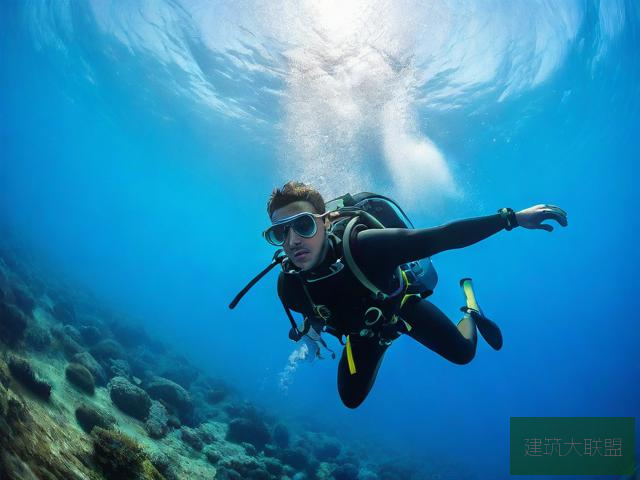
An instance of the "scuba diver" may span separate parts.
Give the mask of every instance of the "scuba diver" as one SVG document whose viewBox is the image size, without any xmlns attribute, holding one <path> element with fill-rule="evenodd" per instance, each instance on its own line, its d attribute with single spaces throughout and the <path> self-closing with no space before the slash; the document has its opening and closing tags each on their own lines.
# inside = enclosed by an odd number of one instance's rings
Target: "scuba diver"
<svg viewBox="0 0 640 480">
<path fill-rule="evenodd" d="M 282 247 L 275 253 L 272 263 L 247 285 L 229 306 L 233 308 L 247 291 L 275 265 L 280 264 L 282 269 L 278 279 L 278 294 L 291 324 L 289 337 L 296 342 L 303 339 L 315 347 L 314 355 L 321 356 L 322 349 L 332 352 L 319 334 L 324 331 L 334 335 L 344 346 L 338 367 L 338 389 L 341 400 L 348 408 L 357 408 L 370 393 L 387 347 L 402 334 L 407 335 L 455 364 L 467 364 L 475 357 L 478 331 L 493 349 L 499 350 L 503 343 L 500 328 L 483 313 L 476 300 L 471 278 L 459 281 L 466 299 L 461 320 L 456 325 L 437 307 L 426 299 L 433 291 L 438 278 L 429 257 L 443 251 L 467 247 L 504 230 L 519 227 L 552 231 L 554 227 L 542 221 L 553 220 L 567 227 L 567 213 L 557 206 L 541 204 L 516 212 L 509 208 L 501 208 L 497 214 L 455 221 L 432 228 L 415 229 L 400 207 L 388 197 L 366 192 L 354 195 L 346 194 L 325 204 L 322 195 L 309 185 L 292 181 L 273 191 L 266 207 L 272 224 L 262 234 L 271 245 Z M 299 312 L 304 317 L 301 328 L 294 320 L 291 311 Z"/>
</svg>

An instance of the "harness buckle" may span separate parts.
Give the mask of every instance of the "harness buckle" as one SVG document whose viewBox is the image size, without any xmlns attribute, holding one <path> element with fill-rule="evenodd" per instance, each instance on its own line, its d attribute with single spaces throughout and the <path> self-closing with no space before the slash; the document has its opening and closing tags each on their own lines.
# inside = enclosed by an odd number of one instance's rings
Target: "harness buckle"
<svg viewBox="0 0 640 480">
<path fill-rule="evenodd" d="M 321 318 L 326 321 L 327 320 L 331 317 L 331 312 L 326 305 L 314 305 L 313 308 L 315 315 Z"/>
<path fill-rule="evenodd" d="M 361 337 L 368 337 L 370 338 L 374 336 L 374 332 L 372 330 L 368 329 L 364 328 L 366 329 L 362 329 L 359 333 Z"/>
<path fill-rule="evenodd" d="M 366 310 L 364 317 L 364 321 L 365 325 L 370 326 L 375 324 L 382 318 L 384 318 L 384 315 L 380 308 L 376 307 L 371 307 Z M 372 315 L 369 314 L 372 313 Z"/>
</svg>

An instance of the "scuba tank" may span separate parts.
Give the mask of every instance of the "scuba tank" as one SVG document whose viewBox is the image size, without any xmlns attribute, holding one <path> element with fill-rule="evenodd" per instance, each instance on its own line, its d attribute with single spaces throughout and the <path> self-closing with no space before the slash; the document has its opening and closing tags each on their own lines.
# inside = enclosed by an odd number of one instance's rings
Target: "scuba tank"
<svg viewBox="0 0 640 480">
<path fill-rule="evenodd" d="M 364 211 L 381 223 L 384 228 L 404 228 L 411 229 L 415 228 L 411 221 L 399 205 L 390 198 L 379 194 L 368 192 L 362 192 L 354 195 L 346 194 L 326 202 L 324 207 L 329 211 L 343 211 L 351 209 Z M 401 270 L 405 273 L 414 293 L 419 293 L 422 298 L 426 297 L 433 293 L 438 280 L 437 274 L 430 257 L 400 265 Z M 340 237 L 349 219 L 342 219 L 333 224 L 331 231 Z"/>
</svg>

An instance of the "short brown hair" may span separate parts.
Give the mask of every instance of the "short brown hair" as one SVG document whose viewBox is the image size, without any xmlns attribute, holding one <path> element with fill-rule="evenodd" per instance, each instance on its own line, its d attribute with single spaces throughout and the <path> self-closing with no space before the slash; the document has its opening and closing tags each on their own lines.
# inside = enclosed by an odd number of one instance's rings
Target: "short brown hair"
<svg viewBox="0 0 640 480">
<path fill-rule="evenodd" d="M 275 210 L 297 201 L 306 201 L 310 203 L 318 214 L 325 214 L 325 203 L 321 194 L 315 189 L 309 185 L 295 181 L 289 181 L 280 188 L 274 188 L 267 204 L 267 211 L 270 217 Z"/>
</svg>

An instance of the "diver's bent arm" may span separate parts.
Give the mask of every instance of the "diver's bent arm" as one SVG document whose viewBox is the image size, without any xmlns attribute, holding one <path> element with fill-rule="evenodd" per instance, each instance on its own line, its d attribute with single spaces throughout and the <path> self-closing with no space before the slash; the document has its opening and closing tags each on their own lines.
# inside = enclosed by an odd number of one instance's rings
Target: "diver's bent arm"
<svg viewBox="0 0 640 480">
<path fill-rule="evenodd" d="M 454 221 L 437 227 L 419 229 L 408 229 L 396 228 L 363 230 L 357 234 L 358 251 L 369 260 L 379 263 L 381 259 L 396 266 L 408 262 L 428 257 L 443 251 L 467 247 L 493 235 L 504 229 L 506 225 L 503 216 L 499 214 Z"/>
</svg>

